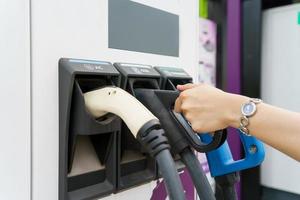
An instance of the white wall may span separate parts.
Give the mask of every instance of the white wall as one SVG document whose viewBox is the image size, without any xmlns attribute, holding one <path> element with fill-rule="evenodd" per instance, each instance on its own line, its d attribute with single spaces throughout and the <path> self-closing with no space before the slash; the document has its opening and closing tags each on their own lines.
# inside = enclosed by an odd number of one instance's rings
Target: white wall
<svg viewBox="0 0 300 200">
<path fill-rule="evenodd" d="M 33 163 L 32 161 L 33 171 L 32 177 L 33 183 L 33 200 L 55 200 L 58 196 L 58 68 L 57 64 L 60 57 L 67 57 L 103 60 L 115 62 L 130 62 L 155 65 L 162 65 L 184 67 L 191 74 L 196 74 L 197 58 L 197 45 L 198 1 L 190 0 L 179 0 L 172 3 L 172 12 L 177 10 L 180 15 L 180 58 L 110 49 L 107 48 L 108 44 L 107 10 L 108 4 L 107 0 L 91 0 L 87 1 L 83 0 L 49 0 L 45 1 L 37 0 L 32 0 L 32 6 L 32 105 Z M 138 191 L 140 192 L 146 191 L 144 198 L 145 200 L 151 191 L 139 189 L 124 193 L 109 198 L 117 198 L 126 197 L 128 199 L 135 199 Z M 151 186 L 145 185 L 140 188 L 147 188 Z M 176 9 L 173 7 L 176 3 Z"/>
<path fill-rule="evenodd" d="M 300 11 L 300 4 L 295 4 L 295 5 L 272 9 L 264 12 L 263 17 L 263 29 L 262 72 L 262 99 L 268 103 L 288 109 L 300 112 L 300 42 L 300 26 L 297 22 L 297 16 Z M 300 194 L 300 166 L 299 162 L 295 161 L 279 152 L 266 145 L 266 158 L 262 166 L 261 176 L 263 185 L 274 188 L 296 193 Z M 284 131 L 281 136 L 284 137 Z M 286 123 L 289 123 L 287 118 Z"/>
<path fill-rule="evenodd" d="M 7 200 L 14 200 L 19 199 L 26 200 L 30 200 L 30 186 L 31 182 L 30 173 L 30 164 L 31 160 L 30 149 L 31 142 L 30 123 L 30 25 L 29 16 L 30 0 L 0 0 L 0 54 L 1 62 L 0 67 L 1 71 L 0 86 L 0 135 L 1 133 L 0 144 L 0 199 Z"/>
</svg>

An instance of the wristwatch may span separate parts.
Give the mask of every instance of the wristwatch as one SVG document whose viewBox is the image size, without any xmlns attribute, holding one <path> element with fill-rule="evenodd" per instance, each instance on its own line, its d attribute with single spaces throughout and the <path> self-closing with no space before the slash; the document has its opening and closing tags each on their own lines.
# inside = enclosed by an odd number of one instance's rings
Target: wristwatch
<svg viewBox="0 0 300 200">
<path fill-rule="evenodd" d="M 249 119 L 251 117 L 255 114 L 257 110 L 257 106 L 255 106 L 263 101 L 261 99 L 253 98 L 248 101 L 241 106 L 241 110 L 242 116 L 240 120 L 240 125 L 239 130 L 244 134 L 248 136 L 251 136 L 249 132 L 248 125 L 250 124 Z"/>
</svg>

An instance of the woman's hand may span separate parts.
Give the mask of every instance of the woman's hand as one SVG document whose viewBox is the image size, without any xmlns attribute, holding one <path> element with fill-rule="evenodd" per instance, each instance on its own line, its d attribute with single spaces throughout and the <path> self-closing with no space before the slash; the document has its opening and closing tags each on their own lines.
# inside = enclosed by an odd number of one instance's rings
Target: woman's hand
<svg viewBox="0 0 300 200">
<path fill-rule="evenodd" d="M 180 95 L 175 103 L 175 111 L 183 113 L 186 119 L 190 122 L 192 127 L 195 132 L 203 133 L 206 132 L 212 132 L 226 128 L 230 126 L 237 128 L 239 125 L 239 120 L 241 116 L 240 106 L 244 103 L 247 102 L 248 98 L 238 95 L 230 94 L 211 86 L 204 84 L 187 84 L 185 85 L 178 85 L 177 89 L 181 91 Z"/>
<path fill-rule="evenodd" d="M 182 112 L 186 118 L 191 124 L 194 131 L 200 133 L 211 132 L 229 127 L 239 128 L 241 113 L 241 105 L 249 101 L 249 98 L 244 96 L 227 93 L 214 87 L 203 84 L 196 85 L 194 84 L 189 84 L 185 85 L 180 85 L 176 88 L 182 92 L 175 102 L 175 112 Z M 254 116 L 251 117 L 248 127 L 249 133 L 254 136 L 273 147 L 299 161 L 300 163 L 300 153 L 299 149 L 300 143 L 300 113 L 293 112 L 269 105 L 264 103 L 257 104 L 257 111 Z"/>
</svg>

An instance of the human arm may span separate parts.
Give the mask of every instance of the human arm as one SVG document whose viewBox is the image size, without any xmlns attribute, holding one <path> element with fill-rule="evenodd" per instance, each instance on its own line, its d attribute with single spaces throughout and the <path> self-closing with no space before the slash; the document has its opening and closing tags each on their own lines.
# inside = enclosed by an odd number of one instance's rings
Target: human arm
<svg viewBox="0 0 300 200">
<path fill-rule="evenodd" d="M 242 116 L 241 111 L 241 105 L 249 101 L 250 98 L 241 95 L 231 94 L 205 84 L 189 84 L 177 86 L 181 93 L 175 104 L 175 112 L 182 112 L 191 124 L 194 131 L 201 133 L 202 132 L 211 132 L 229 127 L 239 128 L 240 120 Z M 273 147 L 295 159 L 300 161 L 300 114 L 295 112 L 290 111 L 263 103 L 257 104 L 257 111 L 254 116 L 250 117 L 249 120 L 250 124 L 248 125 L 249 133 L 254 136 Z"/>
</svg>

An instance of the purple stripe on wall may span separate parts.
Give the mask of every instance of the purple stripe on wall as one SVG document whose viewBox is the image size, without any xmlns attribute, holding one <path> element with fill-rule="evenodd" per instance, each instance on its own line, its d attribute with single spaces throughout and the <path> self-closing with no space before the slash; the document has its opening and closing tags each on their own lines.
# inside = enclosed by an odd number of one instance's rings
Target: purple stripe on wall
<svg viewBox="0 0 300 200">
<path fill-rule="evenodd" d="M 240 11 L 241 5 L 240 0 L 228 0 L 227 9 L 227 91 L 233 93 L 240 94 L 240 61 L 240 55 L 241 47 L 240 49 L 241 43 L 240 45 L 241 37 L 241 9 Z M 241 158 L 241 145 L 239 137 L 237 130 L 229 129 L 229 133 L 228 142 L 231 148 L 234 159 L 238 159 Z M 241 199 L 241 184 L 239 183 L 236 187 L 239 199 Z"/>
</svg>

